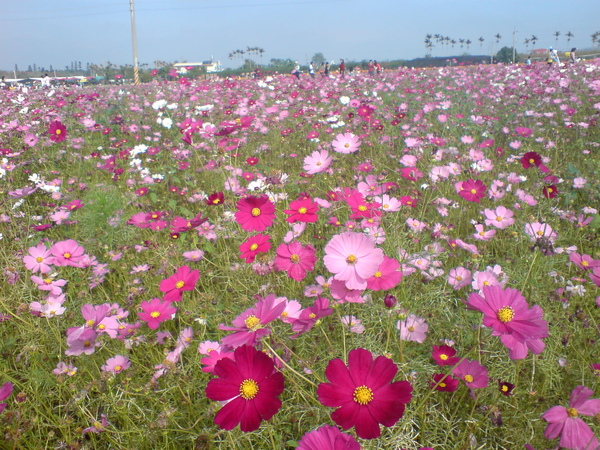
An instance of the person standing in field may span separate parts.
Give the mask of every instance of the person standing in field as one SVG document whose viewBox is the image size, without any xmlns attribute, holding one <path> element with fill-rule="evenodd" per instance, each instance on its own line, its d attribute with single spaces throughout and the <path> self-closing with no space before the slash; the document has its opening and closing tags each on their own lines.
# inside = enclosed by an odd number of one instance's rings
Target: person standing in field
<svg viewBox="0 0 600 450">
<path fill-rule="evenodd" d="M 368 73 L 371 77 L 372 76 L 375 74 L 375 65 L 373 61 L 374 60 L 369 60 L 368 65 Z"/>
<path fill-rule="evenodd" d="M 577 47 L 576 49 L 575 47 L 571 49 L 569 57 L 569 60 L 571 64 L 575 64 L 576 62 L 576 55 Z"/>
<path fill-rule="evenodd" d="M 315 72 L 314 63 L 311 61 L 309 65 L 309 73 L 310 75 L 314 80 L 315 76 Z"/>
<path fill-rule="evenodd" d="M 346 70 L 344 59 L 340 59 L 340 63 L 339 67 L 340 77 L 343 78 L 344 78 L 345 74 L 345 68 Z"/>
<path fill-rule="evenodd" d="M 329 78 L 330 70 L 330 64 L 329 62 L 325 62 L 323 75 L 328 78 Z"/>
<path fill-rule="evenodd" d="M 378 76 L 380 76 L 382 72 L 382 67 L 375 59 L 374 63 L 375 69 Z"/>
</svg>

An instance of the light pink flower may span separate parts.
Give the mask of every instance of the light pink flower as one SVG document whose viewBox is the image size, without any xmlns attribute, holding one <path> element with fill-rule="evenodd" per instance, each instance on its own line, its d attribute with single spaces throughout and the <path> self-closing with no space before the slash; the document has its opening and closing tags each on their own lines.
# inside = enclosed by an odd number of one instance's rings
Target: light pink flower
<svg viewBox="0 0 600 450">
<path fill-rule="evenodd" d="M 29 255 L 26 255 L 23 259 L 26 268 L 34 273 L 39 271 L 43 274 L 50 272 L 52 270 L 50 266 L 54 263 L 54 259 L 51 255 L 51 251 L 46 248 L 44 244 L 41 243 L 36 246 L 28 248 Z"/>
</svg>

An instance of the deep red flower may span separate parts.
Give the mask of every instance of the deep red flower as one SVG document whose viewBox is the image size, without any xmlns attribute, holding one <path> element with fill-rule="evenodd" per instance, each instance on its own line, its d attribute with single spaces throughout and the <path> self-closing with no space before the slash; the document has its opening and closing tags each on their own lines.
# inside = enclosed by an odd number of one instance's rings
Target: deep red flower
<svg viewBox="0 0 600 450">
<path fill-rule="evenodd" d="M 460 381 L 450 375 L 436 373 L 432 375 L 432 380 L 429 385 L 434 389 L 438 391 L 449 392 L 453 392 L 457 390 Z"/>
<path fill-rule="evenodd" d="M 209 381 L 205 390 L 206 396 L 210 399 L 216 401 L 228 401 L 215 416 L 214 422 L 223 429 L 230 430 L 240 424 L 240 429 L 244 432 L 250 432 L 258 429 L 262 421 L 271 419 L 280 408 L 282 404 L 278 397 L 284 391 L 284 378 L 282 374 L 276 371 L 272 358 L 250 346 L 244 345 L 237 348 L 234 352 L 234 360 L 227 358 L 219 360 L 215 365 L 214 374 L 219 377 Z"/>
<path fill-rule="evenodd" d="M 542 190 L 543 196 L 550 199 L 556 197 L 558 193 L 557 187 L 555 185 L 551 185 L 549 186 L 545 186 Z"/>
<path fill-rule="evenodd" d="M 245 231 L 263 231 L 272 225 L 275 218 L 275 205 L 269 199 L 267 194 L 259 197 L 249 196 L 238 201 L 237 206 L 238 211 L 235 214 L 236 220 Z"/>
<path fill-rule="evenodd" d="M 223 192 L 218 192 L 211 194 L 206 201 L 206 204 L 210 206 L 219 205 L 223 204 L 224 200 L 224 196 Z"/>
<path fill-rule="evenodd" d="M 456 350 L 448 345 L 443 345 L 441 346 L 433 346 L 432 356 L 436 363 L 441 366 L 453 366 L 457 364 L 460 360 L 460 358 L 455 356 L 456 354 Z"/>
<path fill-rule="evenodd" d="M 50 123 L 49 129 L 48 131 L 50 135 L 50 139 L 54 142 L 61 142 L 65 140 L 67 136 L 66 126 L 57 120 Z"/>
<path fill-rule="evenodd" d="M 379 424 L 389 427 L 395 424 L 403 415 L 406 405 L 411 399 L 412 386 L 406 381 L 392 382 L 398 370 L 392 360 L 382 356 L 377 357 L 374 361 L 371 352 L 361 348 L 349 352 L 347 368 L 341 359 L 330 360 L 325 373 L 330 383 L 320 383 L 317 389 L 317 395 L 320 402 L 325 406 L 339 408 L 330 415 L 334 421 L 343 429 L 354 427 L 358 436 L 364 439 L 372 439 L 380 436 L 380 429 Z"/>
</svg>

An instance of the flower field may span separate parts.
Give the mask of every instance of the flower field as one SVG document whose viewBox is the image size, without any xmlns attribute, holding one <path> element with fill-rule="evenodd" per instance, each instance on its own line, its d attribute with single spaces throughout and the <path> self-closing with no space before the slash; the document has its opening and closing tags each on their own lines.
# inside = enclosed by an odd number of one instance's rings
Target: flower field
<svg viewBox="0 0 600 450">
<path fill-rule="evenodd" d="M 331 78 L 280 76 L 245 79 L 155 81 L 145 85 L 0 91 L 0 287 L 0 417 L 2 448 L 111 449 L 499 449 L 538 448 L 599 449 L 600 424 L 600 184 L 600 60 L 564 67 L 499 65 L 389 71 L 376 78 L 362 74 Z"/>
</svg>

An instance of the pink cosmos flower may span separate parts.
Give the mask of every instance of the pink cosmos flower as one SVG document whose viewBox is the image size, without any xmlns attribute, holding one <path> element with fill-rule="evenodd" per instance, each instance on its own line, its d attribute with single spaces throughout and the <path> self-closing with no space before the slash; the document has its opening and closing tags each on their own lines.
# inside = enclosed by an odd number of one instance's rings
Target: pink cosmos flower
<svg viewBox="0 0 600 450">
<path fill-rule="evenodd" d="M 479 203 L 481 199 L 485 197 L 487 188 L 485 184 L 481 180 L 477 180 L 469 179 L 469 180 L 458 182 L 455 185 L 457 191 L 459 195 L 468 201 L 473 202 Z"/>
<path fill-rule="evenodd" d="M 24 137 L 23 139 L 25 144 L 29 146 L 30 147 L 34 147 L 37 143 L 39 139 L 38 136 L 33 133 L 27 133 Z"/>
<path fill-rule="evenodd" d="M 470 284 L 472 281 L 471 271 L 461 266 L 450 270 L 448 277 L 448 282 L 456 291 Z"/>
<path fill-rule="evenodd" d="M 338 134 L 332 144 L 334 151 L 344 154 L 354 153 L 359 149 L 361 142 L 358 137 L 352 133 L 346 133 L 342 134 Z"/>
<path fill-rule="evenodd" d="M 525 232 L 529 235 L 531 240 L 534 241 L 541 239 L 547 239 L 551 242 L 554 242 L 557 236 L 550 225 L 545 223 L 533 222 L 535 223 L 529 223 L 525 225 Z"/>
<path fill-rule="evenodd" d="M 487 209 L 484 210 L 484 214 L 486 217 L 485 224 L 488 226 L 493 226 L 499 229 L 503 229 L 514 224 L 514 218 L 513 220 L 514 213 L 510 210 L 502 206 L 498 206 L 495 210 Z"/>
<path fill-rule="evenodd" d="M 457 390 L 460 381 L 450 375 L 437 373 L 432 375 L 432 381 L 430 382 L 430 386 L 437 391 L 448 392 L 453 392 Z"/>
<path fill-rule="evenodd" d="M 360 444 L 350 435 L 343 433 L 336 427 L 325 425 L 317 429 L 307 433 L 302 437 L 298 443 L 296 450 L 360 450 L 361 448 Z"/>
<path fill-rule="evenodd" d="M 244 432 L 250 432 L 259 428 L 262 421 L 271 419 L 279 409 L 282 404 L 278 397 L 284 391 L 284 376 L 276 370 L 272 358 L 250 346 L 244 345 L 236 349 L 234 353 L 234 360 L 227 358 L 222 359 L 216 363 L 213 373 L 219 377 L 209 381 L 205 390 L 206 397 L 214 401 L 227 402 L 215 416 L 214 422 L 223 429 L 230 430 L 240 424 L 240 429 Z"/>
<path fill-rule="evenodd" d="M 175 274 L 168 278 L 161 281 L 158 289 L 165 294 L 162 299 L 169 302 L 182 300 L 183 291 L 190 291 L 194 289 L 201 274 L 196 269 L 192 270 L 187 266 L 183 266 L 178 268 Z"/>
<path fill-rule="evenodd" d="M 381 433 L 379 424 L 389 427 L 393 426 L 403 415 L 405 407 L 411 400 L 413 387 L 406 381 L 393 381 L 398 369 L 392 360 L 382 356 L 373 359 L 373 355 L 365 349 L 359 348 L 349 352 L 347 367 L 341 359 L 331 360 L 327 366 L 325 374 L 330 383 L 320 383 L 317 389 L 317 395 L 320 402 L 326 407 L 339 408 L 331 414 L 332 419 L 343 429 L 354 427 L 359 438 L 372 439 L 379 437 Z"/>
<path fill-rule="evenodd" d="M 75 240 L 69 239 L 70 240 L 61 241 L 56 243 L 51 247 L 50 251 L 54 258 L 53 263 L 57 266 L 68 266 L 79 267 L 79 262 L 83 259 L 85 250 Z"/>
<path fill-rule="evenodd" d="M 585 254 L 582 255 L 573 251 L 569 256 L 570 261 L 576 265 L 580 268 L 584 270 L 591 270 L 596 267 L 600 267 L 600 260 L 596 260 L 589 255 Z"/>
<path fill-rule="evenodd" d="M 325 150 L 311 152 L 310 156 L 305 157 L 303 169 L 306 173 L 310 175 L 320 173 L 328 169 L 331 165 L 333 161 L 333 157 Z"/>
<path fill-rule="evenodd" d="M 245 344 L 254 345 L 263 337 L 269 335 L 271 330 L 266 325 L 278 318 L 284 310 L 286 306 L 285 302 L 281 302 L 277 303 L 275 295 L 271 294 L 255 303 L 255 306 L 246 310 L 233 320 L 233 327 L 226 326 L 222 324 L 219 325 L 219 329 L 227 331 L 235 331 L 221 340 L 223 344 L 233 348 L 239 347 Z"/>
<path fill-rule="evenodd" d="M 41 243 L 36 246 L 28 248 L 29 255 L 26 255 L 23 259 L 26 268 L 34 273 L 39 271 L 43 274 L 50 272 L 52 270 L 50 266 L 54 263 L 54 259 L 51 255 L 51 251 L 43 244 Z"/>
<path fill-rule="evenodd" d="M 67 283 L 66 280 L 60 279 L 53 279 L 48 277 L 43 279 L 39 277 L 31 275 L 30 279 L 38 285 L 38 289 L 45 291 L 49 291 L 53 296 L 59 296 L 62 292 L 62 287 Z"/>
<path fill-rule="evenodd" d="M 476 232 L 472 235 L 475 239 L 483 241 L 488 241 L 494 237 L 496 235 L 497 231 L 493 229 L 487 230 L 485 230 L 483 225 L 481 224 L 476 224 L 475 227 Z"/>
<path fill-rule="evenodd" d="M 292 330 L 297 333 L 291 337 L 293 339 L 310 330 L 320 318 L 333 314 L 333 309 L 329 307 L 329 300 L 325 297 L 320 297 L 319 295 L 312 306 L 302 310 L 298 318 L 292 321 Z"/>
<path fill-rule="evenodd" d="M 240 258 L 245 259 L 245 262 L 249 264 L 254 262 L 256 257 L 260 253 L 266 253 L 270 250 L 271 246 L 270 241 L 269 243 L 270 235 L 258 234 L 248 238 L 241 244 L 239 248 L 240 252 Z"/>
<path fill-rule="evenodd" d="M 384 255 L 384 259 L 373 276 L 367 279 L 367 288 L 376 291 L 392 289 L 398 285 L 402 279 L 402 271 L 400 269 L 401 265 L 396 259 L 388 257 Z"/>
<path fill-rule="evenodd" d="M 108 359 L 105 365 L 101 366 L 101 370 L 104 372 L 109 372 L 115 374 L 119 373 L 130 368 L 131 363 L 127 357 L 120 355 L 116 355 L 116 356 Z"/>
<path fill-rule="evenodd" d="M 363 326 L 361 321 L 354 316 L 346 315 L 341 317 L 341 321 L 344 326 L 348 327 L 350 331 L 357 334 L 361 334 L 365 332 L 365 327 Z"/>
<path fill-rule="evenodd" d="M 477 361 L 472 361 L 465 359 L 457 366 L 452 371 L 453 375 L 463 380 L 468 387 L 474 389 L 487 387 L 489 381 L 487 369 Z"/>
<path fill-rule="evenodd" d="M 275 266 L 277 270 L 287 272 L 289 277 L 297 281 L 301 281 L 305 278 L 308 271 L 314 270 L 316 259 L 316 252 L 313 246 L 309 244 L 302 246 L 301 242 L 294 241 L 289 244 L 284 243 L 278 246 L 276 253 Z"/>
<path fill-rule="evenodd" d="M 426 320 L 411 313 L 404 321 L 398 321 L 396 326 L 399 331 L 400 329 L 400 339 L 421 343 L 425 340 L 428 329 L 428 324 L 424 321 Z"/>
<path fill-rule="evenodd" d="M 285 219 L 289 223 L 301 222 L 310 223 L 315 223 L 318 219 L 317 213 L 319 209 L 318 205 L 311 198 L 303 198 L 291 202 L 289 209 L 284 210 L 285 215 L 286 214 L 290 216 Z"/>
<path fill-rule="evenodd" d="M 384 256 L 382 250 L 374 247 L 373 241 L 362 233 L 346 232 L 334 236 L 325 247 L 324 263 L 328 270 L 333 273 L 336 280 L 344 281 L 348 289 L 357 289 L 364 290 L 367 286 L 367 279 L 374 275 L 382 262 Z"/>
<path fill-rule="evenodd" d="M 227 358 L 233 360 L 234 356 L 234 352 L 232 351 L 221 349 L 217 349 L 208 351 L 207 355 L 201 359 L 202 368 L 201 370 L 206 373 L 213 373 L 216 365 L 219 360 Z"/>
<path fill-rule="evenodd" d="M 460 358 L 455 356 L 457 351 L 453 348 L 447 345 L 435 346 L 434 344 L 432 352 L 432 357 L 439 366 L 452 366 L 456 364 L 460 361 Z"/>
<path fill-rule="evenodd" d="M 272 225 L 275 218 L 275 205 L 269 199 L 268 195 L 264 195 L 259 197 L 249 196 L 238 201 L 237 206 L 238 211 L 235 214 L 236 222 L 246 231 L 263 231 Z"/>
<path fill-rule="evenodd" d="M 172 315 L 176 313 L 177 309 L 176 307 L 172 307 L 172 302 L 168 301 L 163 301 L 158 298 L 155 298 L 150 301 L 144 301 L 140 306 L 143 312 L 139 312 L 138 316 L 140 320 L 145 321 L 150 329 L 157 329 L 161 323 L 172 318 Z"/>
<path fill-rule="evenodd" d="M 565 448 L 569 449 L 596 450 L 598 447 L 598 442 L 589 426 L 578 415 L 594 416 L 600 413 L 600 400 L 596 399 L 589 399 L 593 394 L 592 390 L 584 386 L 579 385 L 573 390 L 570 396 L 569 409 L 562 406 L 555 406 L 546 411 L 541 417 L 549 423 L 544 434 L 547 439 L 554 439 L 560 436 L 559 446 Z"/>
</svg>

